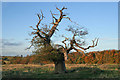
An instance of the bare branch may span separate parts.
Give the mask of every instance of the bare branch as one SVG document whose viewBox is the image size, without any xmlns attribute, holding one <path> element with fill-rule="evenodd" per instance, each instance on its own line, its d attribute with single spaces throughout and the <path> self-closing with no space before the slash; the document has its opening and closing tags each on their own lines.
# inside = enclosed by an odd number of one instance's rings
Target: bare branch
<svg viewBox="0 0 120 80">
<path fill-rule="evenodd" d="M 61 12 L 65 9 L 68 9 L 64 7 L 61 9 L 61 10 L 56 7 L 57 11 L 58 9 L 60 13 L 59 19 L 56 19 L 51 12 L 53 18 L 55 19 L 55 22 L 52 23 L 53 25 L 49 33 L 48 34 L 50 38 L 54 33 L 58 25 L 61 21 L 63 18 L 63 12 Z"/>
<path fill-rule="evenodd" d="M 46 17 L 43 16 L 43 13 L 41 9 L 42 19 Z"/>
<path fill-rule="evenodd" d="M 57 21 L 57 19 L 55 18 L 53 13 L 51 12 L 53 11 L 50 11 L 53 18 L 53 20 L 54 18 L 56 23 Z M 53 22 L 54 24 L 54 19 Z"/>
<path fill-rule="evenodd" d="M 37 30 L 37 35 L 41 38 L 42 38 L 44 37 L 40 35 L 42 34 L 38 33 L 41 31 L 38 26 L 39 26 L 40 22 L 42 21 L 44 17 L 42 12 L 41 10 L 41 14 L 42 15 L 38 14 L 37 15 L 39 19 L 39 21 L 36 26 Z"/>
<path fill-rule="evenodd" d="M 34 30 L 38 30 L 35 32 L 30 33 L 32 34 L 37 34 L 37 36 L 40 36 L 38 37 L 43 38 L 42 34 L 41 36 L 39 32 L 44 33 L 38 28 L 40 27 L 38 27 L 40 23 L 43 19 L 44 17 L 42 12 L 41 10 L 41 14 L 42 15 L 38 14 L 37 15 L 39 19 L 39 20 L 36 26 L 37 29 L 36 29 L 31 26 L 29 27 L 32 28 Z"/>
<path fill-rule="evenodd" d="M 41 36 L 39 32 L 41 31 L 37 30 L 36 34 L 37 32 L 37 34 L 40 38 L 44 38 L 45 37 Z"/>
<path fill-rule="evenodd" d="M 39 14 L 37 14 L 37 15 L 40 21 L 41 18 L 41 15 Z"/>
<path fill-rule="evenodd" d="M 40 30 L 40 32 L 46 36 L 47 38 L 48 35 L 44 32 Z"/>
<path fill-rule="evenodd" d="M 37 15 L 39 19 L 39 20 L 36 26 L 38 28 L 36 29 L 40 29 L 38 27 L 42 19 L 40 18 L 40 14 L 37 14 Z"/>
<path fill-rule="evenodd" d="M 36 29 L 31 26 L 29 27 L 33 29 L 34 30 L 38 30 Z"/>
<path fill-rule="evenodd" d="M 60 15 L 58 14 L 52 14 L 55 15 Z"/>
<path fill-rule="evenodd" d="M 61 42 L 65 45 L 65 49 L 67 53 L 68 54 L 73 48 L 73 40 L 70 40 L 68 39 L 70 38 L 68 38 L 63 35 L 61 36 L 65 38 L 66 39 Z M 71 46 L 68 48 L 66 43 L 64 42 L 66 41 L 68 40 L 71 42 L 70 43 L 69 45 Z"/>
<path fill-rule="evenodd" d="M 68 9 L 64 7 L 63 7 L 61 10 Z"/>
<path fill-rule="evenodd" d="M 42 15 L 38 14 L 37 15 L 39 19 L 39 21 L 36 26 L 38 30 L 38 27 L 41 21 L 42 21 L 44 17 L 42 12 L 41 10 L 41 14 Z"/>
<path fill-rule="evenodd" d="M 71 44 L 71 47 L 67 49 L 67 53 L 69 53 L 73 48 Z"/>
<path fill-rule="evenodd" d="M 56 9 L 60 11 L 60 9 L 56 7 Z"/>
<path fill-rule="evenodd" d="M 96 47 L 99 39 L 100 38 L 98 38 L 95 45 Z"/>
<path fill-rule="evenodd" d="M 33 35 L 38 33 L 36 32 L 31 32 L 32 35 L 33 33 Z"/>
<path fill-rule="evenodd" d="M 65 44 L 65 48 L 67 48 L 67 46 L 65 42 L 66 41 L 69 39 L 65 37 L 65 40 L 62 41 L 63 44 Z"/>
<path fill-rule="evenodd" d="M 80 46 L 75 42 L 75 45 L 80 48 L 84 50 L 86 50 L 93 47 L 97 46 L 98 40 L 97 38 L 97 42 L 96 39 L 94 40 L 93 40 L 92 39 L 93 45 L 91 46 L 86 47 L 88 48 L 84 48 Z M 96 44 L 95 43 L 96 40 Z"/>
<path fill-rule="evenodd" d="M 26 49 L 30 49 L 33 45 L 33 42 L 35 39 L 36 38 L 39 36 L 34 36 L 32 40 L 31 41 L 31 45 Z"/>
<path fill-rule="evenodd" d="M 71 21 L 72 23 L 72 20 L 68 17 L 62 17 L 65 18 Z"/>
<path fill-rule="evenodd" d="M 79 49 L 76 49 L 74 46 L 73 49 L 80 53 L 81 53 L 86 56 L 86 54 L 84 53 L 85 52 Z"/>
</svg>

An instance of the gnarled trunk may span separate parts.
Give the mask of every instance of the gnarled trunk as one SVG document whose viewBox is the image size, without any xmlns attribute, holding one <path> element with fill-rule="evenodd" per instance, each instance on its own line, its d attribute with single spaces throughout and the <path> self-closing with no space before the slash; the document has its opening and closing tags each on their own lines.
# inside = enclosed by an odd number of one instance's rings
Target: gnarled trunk
<svg viewBox="0 0 120 80">
<path fill-rule="evenodd" d="M 63 60 L 55 62 L 54 61 L 55 65 L 55 73 L 59 74 L 60 73 L 65 73 L 66 72 L 65 61 Z"/>
<path fill-rule="evenodd" d="M 59 53 L 59 55 L 58 59 L 54 61 L 55 67 L 55 73 L 59 73 L 57 74 L 61 73 L 65 73 L 66 71 L 65 62 L 64 53 Z"/>
</svg>

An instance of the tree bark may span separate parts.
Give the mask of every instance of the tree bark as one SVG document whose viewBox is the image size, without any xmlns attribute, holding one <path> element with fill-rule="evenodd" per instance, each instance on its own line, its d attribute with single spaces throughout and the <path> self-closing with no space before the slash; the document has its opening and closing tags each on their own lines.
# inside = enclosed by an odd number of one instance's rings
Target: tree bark
<svg viewBox="0 0 120 80">
<path fill-rule="evenodd" d="M 63 60 L 55 62 L 54 61 L 55 65 L 55 72 L 56 74 L 65 73 L 66 72 L 65 61 Z"/>
<path fill-rule="evenodd" d="M 65 73 L 66 71 L 65 62 L 64 53 L 60 53 L 62 52 L 58 53 L 60 55 L 56 55 L 59 57 L 55 60 L 53 60 L 53 61 L 55 65 L 55 72 L 56 74 Z"/>
</svg>

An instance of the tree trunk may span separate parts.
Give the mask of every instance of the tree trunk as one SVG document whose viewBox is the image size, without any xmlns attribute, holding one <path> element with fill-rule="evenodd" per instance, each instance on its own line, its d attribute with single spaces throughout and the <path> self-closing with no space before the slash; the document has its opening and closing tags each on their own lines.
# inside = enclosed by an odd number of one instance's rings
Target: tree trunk
<svg viewBox="0 0 120 80">
<path fill-rule="evenodd" d="M 60 73 L 65 73 L 66 72 L 65 61 L 64 60 L 60 60 L 60 61 L 53 62 L 55 63 L 55 73 L 59 74 Z"/>
</svg>

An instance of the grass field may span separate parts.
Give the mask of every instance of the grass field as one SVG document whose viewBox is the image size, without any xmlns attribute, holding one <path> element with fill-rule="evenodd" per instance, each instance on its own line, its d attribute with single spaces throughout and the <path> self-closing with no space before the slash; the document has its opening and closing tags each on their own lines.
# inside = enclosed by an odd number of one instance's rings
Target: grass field
<svg viewBox="0 0 120 80">
<path fill-rule="evenodd" d="M 2 65 L 2 77 L 5 78 L 33 78 L 48 79 L 70 79 L 68 80 L 73 79 L 81 79 L 96 78 L 119 78 L 120 80 L 120 65 L 116 64 L 108 64 L 96 65 L 90 64 L 92 65 L 88 64 L 66 64 L 67 72 L 68 73 L 60 74 L 54 74 L 54 64 L 47 64 L 43 65 L 29 64 L 4 64 L 6 65 Z"/>
</svg>

